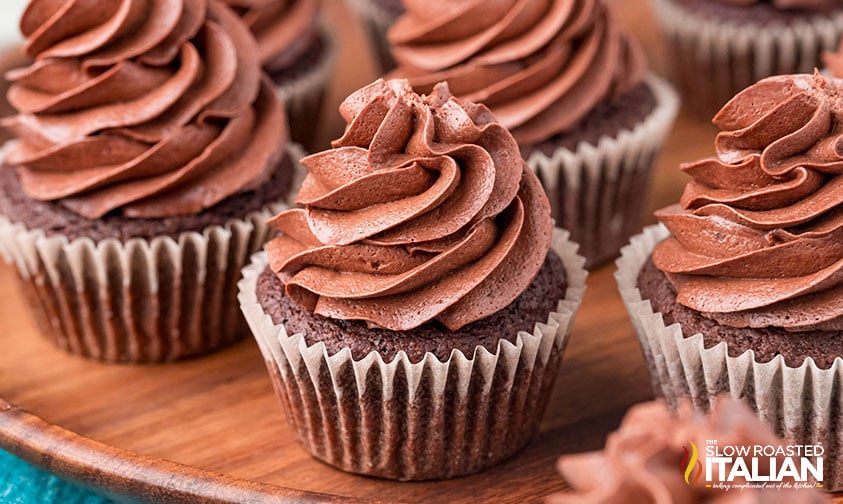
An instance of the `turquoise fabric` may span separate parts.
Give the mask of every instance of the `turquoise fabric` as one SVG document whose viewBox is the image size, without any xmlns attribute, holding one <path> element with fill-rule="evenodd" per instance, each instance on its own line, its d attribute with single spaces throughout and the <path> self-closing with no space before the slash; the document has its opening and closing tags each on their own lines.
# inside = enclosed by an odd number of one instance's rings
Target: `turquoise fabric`
<svg viewBox="0 0 843 504">
<path fill-rule="evenodd" d="M 65 482 L 48 473 L 33 466 L 7 452 L 0 450 L 0 503 L 5 504 L 111 504 L 112 502 L 88 491 Z"/>
</svg>

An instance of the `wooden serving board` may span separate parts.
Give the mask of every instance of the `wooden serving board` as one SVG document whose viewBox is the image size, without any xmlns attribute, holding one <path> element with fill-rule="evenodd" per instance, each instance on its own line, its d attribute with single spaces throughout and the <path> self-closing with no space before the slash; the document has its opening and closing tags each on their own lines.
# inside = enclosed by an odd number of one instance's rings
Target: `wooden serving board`
<svg viewBox="0 0 843 504">
<path fill-rule="evenodd" d="M 175 502 L 271 502 L 281 497 L 295 501 L 348 501 L 352 499 L 412 502 L 533 502 L 565 487 L 555 468 L 555 460 L 562 454 L 600 448 L 630 405 L 653 397 L 641 353 L 612 276 L 613 264 L 593 272 L 538 438 L 510 461 L 481 473 L 448 481 L 403 483 L 347 474 L 316 461 L 298 446 L 275 397 L 256 344 L 250 339 L 211 356 L 167 365 L 145 366 L 106 365 L 71 356 L 54 347 L 38 331 L 18 291 L 14 270 L 0 266 L 0 340 L 0 425 L 0 446 L 42 467 L 122 501 Z M 321 139 L 326 142 L 342 131 L 335 105 L 351 91 L 375 77 L 362 32 L 339 0 L 322 2 L 342 44 L 339 66 Z M 653 190 L 649 198 L 649 211 L 676 201 L 686 180 L 677 170 L 678 163 L 713 154 L 713 127 L 682 113 L 658 163 Z M 664 70 L 657 32 L 646 0 L 609 1 L 645 46 L 656 71 Z"/>
</svg>

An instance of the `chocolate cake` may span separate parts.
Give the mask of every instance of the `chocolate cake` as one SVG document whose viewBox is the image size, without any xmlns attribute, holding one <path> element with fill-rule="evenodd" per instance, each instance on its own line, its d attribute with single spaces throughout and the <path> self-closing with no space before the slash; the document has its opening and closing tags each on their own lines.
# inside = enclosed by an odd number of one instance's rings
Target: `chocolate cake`
<svg viewBox="0 0 843 504">
<path fill-rule="evenodd" d="M 430 2 L 409 4 L 407 12 L 390 28 L 389 37 L 398 66 L 389 76 L 407 78 L 417 92 L 428 93 L 435 81 L 447 79 L 454 95 L 485 104 L 503 125 L 510 129 L 531 169 L 539 175 L 550 199 L 554 219 L 579 243 L 592 268 L 616 256 L 619 249 L 641 225 L 643 195 L 648 189 L 653 164 L 678 106 L 670 88 L 648 73 L 646 59 L 638 42 L 624 30 L 605 1 L 545 2 L 528 13 L 519 1 L 498 2 L 492 7 L 477 3 L 469 7 L 444 0 Z M 525 18 L 516 23 L 516 14 Z"/>
<path fill-rule="evenodd" d="M 558 303 L 564 296 L 567 286 L 564 267 L 559 256 L 551 251 L 535 280 L 530 285 L 518 298 L 505 308 L 490 316 L 467 325 L 453 332 L 434 321 L 410 330 L 398 332 L 368 326 L 364 321 L 336 320 L 310 313 L 284 296 L 284 283 L 268 268 L 260 275 L 257 285 L 257 297 L 264 310 L 277 325 L 283 325 L 292 333 L 303 333 L 307 344 L 311 345 L 321 342 L 325 344 L 328 352 L 332 355 L 344 348 L 350 348 L 353 359 L 361 359 L 371 352 L 378 352 L 386 362 L 392 361 L 399 350 L 405 352 L 411 362 L 416 363 L 422 360 L 427 353 L 431 353 L 442 361 L 448 361 L 453 350 L 457 350 L 470 359 L 477 347 L 482 347 L 492 353 L 496 351 L 501 335 L 508 341 L 513 342 L 519 331 L 531 332 L 535 324 L 546 322 L 547 313 L 555 310 Z"/>
<path fill-rule="evenodd" d="M 481 105 L 455 98 L 443 82 L 427 96 L 416 95 L 406 80 L 379 80 L 351 94 L 339 109 L 348 126 L 332 148 L 301 160 L 309 172 L 295 200 L 304 207 L 282 211 L 268 222 L 278 233 L 245 270 L 238 297 L 292 426 L 305 448 L 319 459 L 349 472 L 403 480 L 443 479 L 471 473 L 501 462 L 519 450 L 535 435 L 566 344 L 572 317 L 582 295 L 585 273 L 565 232 L 553 229 L 549 204 L 537 178 L 527 167 L 511 134 Z"/>
<path fill-rule="evenodd" d="M 525 159 L 529 159 L 534 152 L 540 152 L 546 156 L 551 157 L 557 148 L 561 147 L 573 152 L 581 142 L 594 145 L 603 137 L 617 137 L 621 131 L 632 130 L 647 119 L 659 105 L 651 88 L 644 83 L 640 83 L 628 92 L 609 102 L 599 104 L 578 122 L 564 132 L 558 134 L 540 143 L 521 145 L 521 152 Z"/>
<path fill-rule="evenodd" d="M 177 239 L 180 233 L 192 231 L 201 232 L 210 226 L 223 226 L 232 219 L 239 219 L 252 212 L 260 211 L 266 206 L 284 201 L 290 190 L 293 172 L 293 164 L 289 155 L 285 155 L 272 169 L 268 179 L 253 190 L 237 193 L 196 214 L 178 215 L 160 218 L 126 218 L 115 211 L 97 219 L 88 219 L 62 206 L 60 202 L 37 200 L 27 195 L 23 190 L 14 168 L 0 165 L 0 214 L 13 221 L 22 224 L 27 228 L 43 230 L 47 236 L 62 235 L 71 240 L 86 237 L 98 242 L 107 238 L 115 238 L 121 241 L 137 238 L 150 240 L 158 236 L 165 236 Z"/>
<path fill-rule="evenodd" d="M 795 367 L 801 366 L 806 358 L 811 358 L 821 370 L 830 368 L 836 359 L 843 357 L 843 331 L 825 331 L 821 330 L 794 332 L 775 327 L 755 328 L 724 326 L 700 313 L 676 302 L 676 290 L 663 273 L 657 269 L 650 258 L 641 270 L 637 284 L 643 298 L 649 300 L 654 311 L 662 314 L 667 325 L 678 323 L 686 337 L 701 333 L 707 349 L 725 341 L 730 356 L 736 357 L 752 349 L 755 361 L 763 363 L 768 362 L 780 354 L 788 366 Z"/>
<path fill-rule="evenodd" d="M 750 404 L 773 431 L 793 444 L 821 444 L 825 451 L 823 488 L 833 491 L 843 489 L 843 458 L 838 441 L 843 397 L 837 384 L 843 360 L 843 236 L 843 160 L 837 147 L 840 141 L 842 81 L 817 73 L 767 77 L 735 95 L 713 119 L 719 131 L 714 140 L 716 156 L 682 164 L 680 168 L 691 177 L 678 203 L 655 212 L 660 222 L 632 239 L 619 261 L 616 279 L 640 341 L 656 394 L 664 397 L 672 407 L 689 398 L 696 409 L 707 410 L 716 395 L 725 392 Z"/>
<path fill-rule="evenodd" d="M 24 291 L 43 334 L 66 351 L 107 362 L 162 362 L 203 354 L 234 342 L 246 332 L 234 300 L 241 267 L 268 237 L 267 218 L 285 204 L 299 150 L 287 145 L 288 134 L 284 109 L 269 79 L 262 75 L 257 41 L 242 20 L 219 0 L 191 0 L 163 9 L 123 9 L 118 2 L 102 2 L 93 10 L 72 2 L 63 4 L 59 23 L 54 2 L 30 1 L 20 24 L 32 64 L 6 73 L 11 83 L 6 97 L 17 112 L 1 122 L 16 138 L 5 146 L 0 172 L 0 254 L 17 268 Z"/>
</svg>

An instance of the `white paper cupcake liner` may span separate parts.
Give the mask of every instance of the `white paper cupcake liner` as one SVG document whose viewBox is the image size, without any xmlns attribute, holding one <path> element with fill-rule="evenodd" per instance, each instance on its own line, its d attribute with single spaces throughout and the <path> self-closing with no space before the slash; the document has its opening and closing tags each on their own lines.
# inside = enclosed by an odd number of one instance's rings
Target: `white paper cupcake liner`
<svg viewBox="0 0 843 504">
<path fill-rule="evenodd" d="M 336 65 L 338 50 L 337 38 L 324 26 L 320 26 L 319 36 L 323 46 L 321 57 L 308 71 L 295 79 L 277 87 L 277 94 L 284 103 L 292 140 L 301 144 L 310 151 L 314 150 L 315 133 L 318 131 L 325 95 L 332 78 Z"/>
<path fill-rule="evenodd" d="M 267 265 L 266 253 L 256 254 L 239 285 L 241 308 L 263 354 L 277 394 L 284 405 L 288 420 L 306 450 L 319 459 L 349 472 L 403 480 L 440 479 L 471 473 L 504 460 L 524 446 L 537 431 L 585 286 L 584 258 L 576 254 L 577 245 L 568 240 L 568 232 L 556 230 L 552 245 L 566 266 L 568 289 L 556 310 L 548 314 L 547 323 L 537 323 L 532 334 L 521 331 L 512 343 L 501 339 L 494 354 L 479 346 L 471 357 L 455 349 L 444 363 L 429 352 L 422 361 L 413 364 L 402 350 L 391 362 L 387 362 L 375 351 L 356 361 L 347 347 L 331 356 L 321 342 L 308 347 L 302 334 L 288 335 L 283 325 L 275 325 L 258 302 L 255 283 Z"/>
<path fill-rule="evenodd" d="M 0 215 L 0 255 L 17 269 L 23 290 L 35 312 L 35 318 L 43 334 L 67 351 L 102 361 L 142 363 L 163 362 L 206 353 L 231 343 L 246 334 L 246 327 L 237 309 L 236 286 L 243 266 L 254 252 L 260 250 L 271 232 L 265 221 L 289 205 L 279 202 L 222 225 L 211 226 L 200 232 L 182 232 L 176 238 L 161 236 L 150 240 L 135 238 L 125 241 L 109 238 L 96 242 L 89 238 L 70 239 L 62 235 L 48 235 L 41 229 L 29 229 Z M 303 152 L 292 145 L 287 154 L 296 166 Z"/>
<path fill-rule="evenodd" d="M 824 449 L 824 489 L 834 491 L 843 489 L 843 462 L 839 453 L 843 432 L 838 427 L 843 419 L 843 396 L 840 391 L 843 380 L 843 359 L 837 358 L 829 369 L 820 369 L 810 357 L 799 367 L 788 367 L 780 355 L 765 363 L 756 362 L 751 349 L 734 358 L 728 355 L 726 342 L 705 349 L 702 334 L 684 337 L 678 324 L 665 326 L 661 313 L 654 313 L 648 300 L 643 299 L 637 287 L 638 274 L 657 244 L 670 234 L 664 226 L 646 227 L 643 233 L 633 237 L 617 262 L 618 269 L 615 275 L 619 289 L 638 336 L 656 395 L 663 397 L 675 409 L 681 400 L 689 398 L 696 409 L 704 412 L 709 410 L 716 396 L 724 392 L 746 402 L 758 412 L 759 417 L 779 435 L 796 444 L 822 445 Z"/>
<path fill-rule="evenodd" d="M 396 20 L 393 16 L 371 0 L 348 0 L 348 2 L 361 19 L 365 31 L 375 53 L 376 59 L 380 69 L 384 74 L 395 67 L 395 61 L 392 56 L 391 47 L 387 38 L 387 31 Z"/>
<path fill-rule="evenodd" d="M 550 200 L 554 218 L 557 225 L 571 232 L 571 239 L 580 244 L 580 253 L 586 257 L 589 268 L 603 263 L 617 256 L 619 249 L 641 228 L 646 194 L 649 189 L 653 166 L 677 114 L 679 103 L 677 95 L 667 83 L 651 73 L 645 80 L 656 100 L 656 106 L 650 115 L 633 129 L 620 131 L 616 137 L 603 136 L 595 145 L 584 142 L 578 144 L 575 151 L 559 148 L 549 156 L 539 151 L 532 153 L 527 161 L 528 165 L 540 177 Z"/>
<path fill-rule="evenodd" d="M 820 65 L 820 56 L 823 50 L 836 50 L 843 31 L 843 11 L 828 15 L 814 15 L 786 23 L 774 23 L 766 26 L 749 22 L 738 23 L 728 20 L 706 18 L 676 4 L 676 0 L 653 0 L 653 7 L 664 32 L 677 83 L 683 96 L 683 102 L 707 121 L 730 99 L 738 92 L 761 79 L 776 74 L 810 73 Z"/>
</svg>

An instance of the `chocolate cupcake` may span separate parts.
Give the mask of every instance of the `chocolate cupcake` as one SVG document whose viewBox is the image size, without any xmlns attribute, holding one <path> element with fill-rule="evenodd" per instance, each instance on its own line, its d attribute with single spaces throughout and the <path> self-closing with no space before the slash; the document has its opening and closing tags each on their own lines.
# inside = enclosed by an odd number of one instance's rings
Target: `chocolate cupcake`
<svg viewBox="0 0 843 504">
<path fill-rule="evenodd" d="M 382 72 L 386 72 L 395 68 L 395 62 L 391 54 L 386 35 L 389 28 L 404 11 L 404 3 L 408 0 L 348 0 L 348 2 L 361 19 L 364 29 L 373 49 L 378 64 Z"/>
<path fill-rule="evenodd" d="M 324 97 L 335 67 L 337 50 L 335 38 L 319 21 L 319 0 L 224 0 L 243 20 L 249 27 L 257 41 L 260 62 L 275 84 L 287 111 L 291 139 L 310 149 L 315 149 L 315 135 L 321 114 Z"/>
<path fill-rule="evenodd" d="M 654 161 L 677 111 L 677 100 L 670 87 L 647 71 L 645 58 L 637 42 L 622 30 L 602 1 L 564 1 L 538 2 L 527 8 L 519 1 L 496 2 L 493 8 L 478 2 L 467 4 L 441 0 L 433 2 L 407 2 L 407 11 L 388 33 L 398 67 L 391 75 L 407 78 L 417 92 L 428 93 L 437 81 L 447 81 L 454 95 L 487 105 L 500 122 L 513 133 L 529 166 L 538 174 L 548 194 L 556 223 L 571 232 L 591 268 L 615 257 L 621 246 L 641 227 L 644 195 L 648 190 Z"/>
<path fill-rule="evenodd" d="M 830 503 L 831 499 L 818 490 L 810 488 L 811 482 L 802 482 L 790 475 L 773 482 L 754 481 L 743 471 L 730 481 L 718 481 L 720 467 L 730 471 L 736 463 L 713 463 L 713 471 L 703 479 L 703 467 L 708 467 L 709 452 L 714 445 L 722 452 L 727 447 L 735 447 L 751 454 L 760 446 L 762 453 L 786 452 L 787 446 L 759 421 L 750 408 L 738 401 L 724 396 L 718 398 L 709 414 L 704 416 L 687 407 L 681 408 L 675 416 L 662 401 L 656 401 L 633 406 L 625 416 L 619 428 L 608 436 L 603 451 L 563 456 L 557 463 L 559 471 L 572 487 L 571 491 L 554 494 L 548 497 L 547 504 L 643 502 L 660 503 L 773 503 Z M 748 456 L 743 460 L 755 461 L 755 469 L 760 476 L 774 474 L 787 463 L 785 455 L 761 456 Z M 808 457 L 811 467 L 817 466 L 818 457 Z"/>
<path fill-rule="evenodd" d="M 0 187 L 0 250 L 7 262 L 15 264 L 42 331 L 64 349 L 104 361 L 160 362 L 201 354 L 237 340 L 246 329 L 233 301 L 240 270 L 252 252 L 260 249 L 269 231 L 264 221 L 284 206 L 298 154 L 285 149 L 286 128 L 284 110 L 268 79 L 262 78 L 254 39 L 242 21 L 219 0 L 179 2 L 176 9 L 165 3 L 146 10 L 119 3 L 101 4 L 93 12 L 82 4 L 32 0 L 20 22 L 33 65 L 8 73 L 12 83 L 7 97 L 18 113 L 3 122 L 17 137 L 5 148 Z"/>
<path fill-rule="evenodd" d="M 820 55 L 823 50 L 834 50 L 843 35 L 843 5 L 837 0 L 652 0 L 654 10 L 667 40 L 665 45 L 684 104 L 701 118 L 709 119 L 736 93 L 763 78 L 778 74 L 809 73 L 820 64 Z"/>
<path fill-rule="evenodd" d="M 639 336 L 656 392 L 673 404 L 688 396 L 696 407 L 707 410 L 714 395 L 726 391 L 747 401 L 779 435 L 799 444 L 820 444 L 826 448 L 826 489 L 843 489 L 843 462 L 839 449 L 841 392 L 836 384 L 843 369 L 843 274 L 843 238 L 841 129 L 843 81 L 816 75 L 803 74 L 765 78 L 734 97 L 713 120 L 720 129 L 715 144 L 718 156 L 681 166 L 691 177 L 679 204 L 656 212 L 663 226 L 648 228 L 624 249 L 616 279 Z"/>
<path fill-rule="evenodd" d="M 309 173 L 296 200 L 305 208 L 284 211 L 270 222 L 280 233 L 245 271 L 240 287 L 240 305 L 258 342 L 290 422 L 305 448 L 318 458 L 347 471 L 402 480 L 447 478 L 474 472 L 504 460 L 524 446 L 537 431 L 584 287 L 585 270 L 565 232 L 553 230 L 548 202 L 535 175 L 526 166 L 511 135 L 481 106 L 452 97 L 444 83 L 424 98 L 414 93 L 405 80 L 378 81 L 350 95 L 339 109 L 348 123 L 344 136 L 332 143 L 334 148 L 303 159 Z"/>
</svg>

